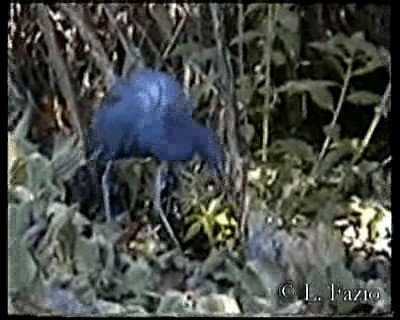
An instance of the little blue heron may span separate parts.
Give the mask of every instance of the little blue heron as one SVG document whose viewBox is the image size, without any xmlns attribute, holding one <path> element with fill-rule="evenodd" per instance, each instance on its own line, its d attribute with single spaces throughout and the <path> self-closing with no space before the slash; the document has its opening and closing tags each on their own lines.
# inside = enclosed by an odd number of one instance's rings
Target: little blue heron
<svg viewBox="0 0 400 320">
<path fill-rule="evenodd" d="M 182 87 L 173 76 L 163 72 L 151 69 L 147 69 L 119 78 L 103 99 L 98 110 L 94 113 L 88 132 L 88 143 L 89 159 L 108 162 L 102 181 L 106 216 L 108 220 L 112 219 L 110 212 L 108 177 L 112 161 L 134 157 L 152 157 L 162 161 L 189 161 L 197 154 L 202 158 L 207 161 L 213 175 L 220 177 L 224 176 L 224 160 L 223 147 L 219 144 L 217 136 L 211 129 L 196 122 L 192 118 L 193 103 L 190 97 L 184 93 Z M 159 170 L 156 182 L 156 206 L 163 222 L 168 232 L 178 247 L 180 247 L 160 207 L 159 190 L 161 175 Z"/>
</svg>

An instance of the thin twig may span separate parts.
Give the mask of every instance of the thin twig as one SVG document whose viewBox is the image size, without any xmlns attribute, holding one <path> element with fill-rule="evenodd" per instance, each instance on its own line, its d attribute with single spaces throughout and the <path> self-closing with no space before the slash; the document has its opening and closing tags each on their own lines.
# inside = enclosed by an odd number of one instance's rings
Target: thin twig
<svg viewBox="0 0 400 320">
<path fill-rule="evenodd" d="M 66 101 L 67 107 L 71 115 L 72 123 L 78 135 L 79 144 L 83 143 L 84 139 L 81 125 L 77 110 L 77 104 L 69 73 L 57 43 L 54 31 L 53 26 L 50 20 L 47 7 L 43 4 L 37 4 L 39 13 L 41 17 L 38 21 L 39 26 L 43 32 L 49 53 L 49 58 L 56 74 L 58 85 L 59 88 Z"/>
<path fill-rule="evenodd" d="M 181 251 L 182 251 L 181 246 L 178 240 L 163 211 L 161 204 L 161 178 L 162 166 L 160 166 L 157 173 L 156 180 L 156 193 L 154 203 L 155 207 L 159 214 L 163 224 L 167 231 L 167 232 L 177 248 Z"/>
<path fill-rule="evenodd" d="M 242 241 L 246 240 L 248 228 L 246 228 L 250 213 L 250 204 L 251 196 L 248 189 L 248 178 L 247 174 L 248 168 L 248 157 L 245 156 L 243 159 L 242 189 L 241 196 L 242 198 L 240 202 L 240 214 L 241 218 L 240 227 L 240 233 L 242 237 Z"/>
<path fill-rule="evenodd" d="M 147 41 L 150 47 L 156 56 L 160 57 L 161 55 L 157 47 L 152 40 L 148 35 L 145 28 L 139 23 L 137 21 L 133 20 L 134 25 L 135 25 L 138 30 Z"/>
<path fill-rule="evenodd" d="M 227 119 L 226 120 L 229 151 L 231 157 L 230 161 L 231 168 L 230 173 L 232 177 L 238 177 L 233 181 L 234 193 L 238 192 L 240 194 L 238 216 L 241 217 L 240 222 L 240 229 L 243 241 L 246 236 L 246 230 L 249 208 L 248 202 L 249 198 L 247 187 L 247 168 L 248 162 L 240 155 L 239 148 L 239 133 L 236 126 L 237 120 L 237 113 L 235 99 L 235 83 L 230 51 L 226 45 L 225 33 L 223 29 L 224 24 L 223 22 L 224 12 L 221 13 L 221 20 L 219 17 L 220 9 L 218 4 L 210 4 L 210 8 L 213 24 L 214 37 L 217 45 L 218 59 L 218 66 L 222 77 L 221 81 L 222 85 L 220 90 L 223 97 L 226 102 Z M 243 51 L 238 63 L 243 64 Z M 241 19 L 238 24 L 243 26 L 243 22 Z M 242 80 L 244 71 L 242 69 L 241 74 Z M 242 19 L 244 19 L 243 11 L 242 13 Z"/>
<path fill-rule="evenodd" d="M 109 222 L 113 220 L 113 218 L 111 214 L 110 191 L 111 186 L 110 185 L 110 174 L 112 166 L 112 161 L 108 161 L 104 172 L 102 178 L 102 185 L 103 199 L 106 218 L 107 222 Z"/>
<path fill-rule="evenodd" d="M 389 156 L 383 161 L 382 160 L 381 167 L 385 167 L 386 165 L 392 161 L 392 157 L 391 155 Z"/>
<path fill-rule="evenodd" d="M 240 78 L 239 79 L 240 83 L 242 83 L 244 78 L 244 64 L 243 59 L 244 61 L 243 52 L 243 35 L 244 19 L 243 4 L 239 2 L 238 7 L 239 11 L 238 16 L 238 33 L 239 39 L 238 44 L 239 64 L 239 74 Z"/>
<path fill-rule="evenodd" d="M 184 26 L 187 19 L 187 15 L 185 11 L 183 10 L 185 13 L 181 20 L 180 21 L 175 31 L 173 36 L 168 44 L 168 45 L 164 51 L 161 58 L 163 60 L 165 60 L 176 41 Z"/>
<path fill-rule="evenodd" d="M 243 3 L 239 3 L 238 6 L 238 37 L 239 35 L 238 44 L 238 58 L 233 60 L 237 60 L 237 64 L 239 65 L 239 79 L 238 79 L 241 91 L 242 92 L 243 92 L 243 88 L 245 84 L 244 77 L 244 47 L 243 38 L 244 20 Z M 244 119 L 244 123 L 246 127 L 248 124 L 248 120 L 247 111 L 245 107 L 241 111 Z"/>
<path fill-rule="evenodd" d="M 353 158 L 352 163 L 356 163 L 360 158 L 364 152 L 368 145 L 376 128 L 377 127 L 382 116 L 383 115 L 385 114 L 386 108 L 387 103 L 390 96 L 391 88 L 391 83 L 389 82 L 387 86 L 384 94 L 382 97 L 380 104 L 375 109 L 375 114 L 373 119 L 369 127 L 361 144 L 361 146 L 359 151 L 357 155 Z"/>
<path fill-rule="evenodd" d="M 274 37 L 273 26 L 274 22 L 273 15 L 273 11 L 275 4 L 268 4 L 267 29 L 265 37 L 265 62 L 266 66 L 265 77 L 265 81 L 266 93 L 264 99 L 263 129 L 262 144 L 262 161 L 265 162 L 267 161 L 267 149 L 269 138 L 269 124 L 271 89 L 271 60 L 272 46 Z"/>
<path fill-rule="evenodd" d="M 329 126 L 331 133 L 336 125 L 340 113 L 343 105 L 344 99 L 346 95 L 349 84 L 352 74 L 353 58 L 351 57 L 348 62 L 347 69 L 344 80 L 338 103 L 334 113 L 333 118 Z M 325 156 L 331 140 L 331 136 L 329 133 L 325 139 L 325 140 L 317 161 L 315 164 L 311 175 L 314 176 L 317 171 L 322 160 Z"/>
<path fill-rule="evenodd" d="M 74 6 L 70 4 L 60 4 L 60 8 L 65 12 L 78 29 L 84 41 L 90 44 L 91 48 L 91 53 L 93 57 L 98 68 L 101 70 L 105 77 L 105 81 L 108 88 L 112 86 L 115 81 L 115 76 L 113 71 L 113 67 L 111 63 L 108 58 L 103 45 L 98 39 L 96 33 L 89 27 L 85 21 L 83 14 L 83 10 L 82 5 L 79 4 Z"/>
<path fill-rule="evenodd" d="M 227 135 L 229 138 L 228 143 L 230 154 L 232 158 L 231 166 L 236 168 L 236 159 L 240 158 L 239 148 L 237 134 L 236 119 L 237 119 L 234 100 L 235 96 L 234 89 L 235 85 L 234 80 L 233 70 L 231 62 L 229 50 L 223 44 L 223 40 L 225 40 L 225 35 L 222 29 L 223 23 L 220 19 L 219 16 L 220 9 L 217 3 L 210 4 L 210 8 L 213 24 L 214 37 L 217 45 L 218 59 L 218 67 L 222 76 L 221 79 L 221 88 L 219 91 L 226 103 L 227 109 L 227 128 L 228 130 Z"/>
<path fill-rule="evenodd" d="M 131 51 L 127 41 L 125 37 L 120 29 L 117 24 L 112 13 L 111 13 L 107 5 L 101 4 L 102 8 L 106 14 L 111 24 L 116 31 L 117 31 L 118 37 L 121 43 L 124 48 L 126 55 L 132 64 L 135 63 L 135 59 Z"/>
</svg>

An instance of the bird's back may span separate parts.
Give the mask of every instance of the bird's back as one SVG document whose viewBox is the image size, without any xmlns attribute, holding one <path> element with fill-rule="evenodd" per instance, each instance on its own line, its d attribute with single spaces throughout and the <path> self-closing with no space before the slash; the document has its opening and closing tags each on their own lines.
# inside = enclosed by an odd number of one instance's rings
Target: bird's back
<svg viewBox="0 0 400 320">
<path fill-rule="evenodd" d="M 137 99 L 138 93 L 142 93 L 150 103 L 142 107 L 143 111 L 153 112 L 157 111 L 167 112 L 168 110 L 175 109 L 182 111 L 192 112 L 192 106 L 190 101 L 183 91 L 181 86 L 173 76 L 163 72 L 151 69 L 146 69 L 146 70 L 131 74 L 126 77 L 119 79 L 113 88 L 110 93 L 114 95 L 123 97 L 129 100 Z"/>
<path fill-rule="evenodd" d="M 191 117 L 192 104 L 183 91 L 181 86 L 172 76 L 162 72 L 149 69 L 117 79 L 116 83 L 102 101 L 100 107 L 94 114 L 89 132 L 89 145 L 92 158 L 102 160 L 114 160 L 136 156 L 149 156 L 155 147 L 159 148 L 165 139 L 164 128 L 165 115 L 178 110 Z"/>
</svg>

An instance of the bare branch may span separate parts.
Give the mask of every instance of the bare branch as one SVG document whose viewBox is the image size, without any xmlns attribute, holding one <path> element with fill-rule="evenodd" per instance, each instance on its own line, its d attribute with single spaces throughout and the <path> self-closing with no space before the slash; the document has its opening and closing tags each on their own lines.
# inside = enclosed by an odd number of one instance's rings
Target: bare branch
<svg viewBox="0 0 400 320">
<path fill-rule="evenodd" d="M 76 99 L 69 75 L 68 69 L 63 58 L 56 40 L 53 25 L 50 20 L 47 7 L 43 4 L 37 4 L 41 19 L 38 19 L 38 23 L 44 35 L 45 41 L 49 51 L 49 60 L 52 65 L 55 72 L 59 88 L 66 101 L 67 108 L 71 115 L 72 124 L 78 135 L 79 144 L 83 143 L 84 139 L 81 125 L 77 110 L 77 104 Z"/>
<path fill-rule="evenodd" d="M 60 8 L 66 13 L 71 20 L 77 27 L 82 37 L 86 42 L 90 44 L 91 48 L 91 53 L 94 59 L 97 66 L 102 72 L 105 76 L 106 85 L 108 88 L 111 87 L 115 80 L 115 76 L 113 70 L 113 66 L 109 60 L 107 55 L 102 44 L 98 39 L 96 35 L 86 23 L 83 16 L 82 5 L 60 4 Z"/>
</svg>

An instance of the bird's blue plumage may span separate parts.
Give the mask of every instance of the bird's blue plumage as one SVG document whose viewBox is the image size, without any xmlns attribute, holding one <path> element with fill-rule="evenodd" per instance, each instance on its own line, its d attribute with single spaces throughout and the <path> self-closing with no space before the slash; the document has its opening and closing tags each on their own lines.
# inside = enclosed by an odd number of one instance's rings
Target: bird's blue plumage
<svg viewBox="0 0 400 320">
<path fill-rule="evenodd" d="M 192 118 L 192 101 L 184 92 L 181 85 L 176 81 L 174 77 L 164 72 L 147 69 L 119 79 L 103 100 L 99 108 L 93 116 L 91 125 L 88 134 L 88 145 L 91 159 L 108 161 L 128 158 L 152 156 L 160 160 L 175 161 L 183 161 L 190 160 L 197 153 L 207 160 L 214 174 L 223 175 L 223 150 L 215 133 L 210 129 L 195 122 Z"/>
</svg>

